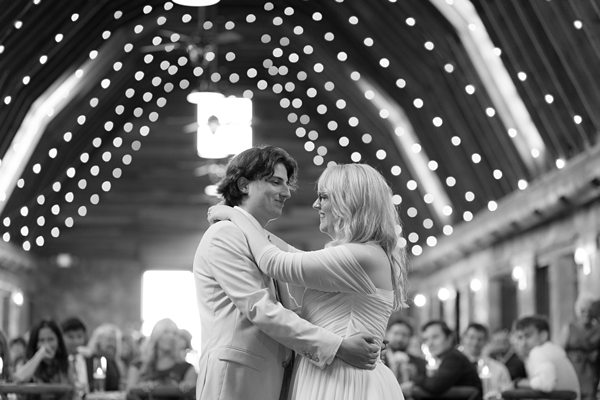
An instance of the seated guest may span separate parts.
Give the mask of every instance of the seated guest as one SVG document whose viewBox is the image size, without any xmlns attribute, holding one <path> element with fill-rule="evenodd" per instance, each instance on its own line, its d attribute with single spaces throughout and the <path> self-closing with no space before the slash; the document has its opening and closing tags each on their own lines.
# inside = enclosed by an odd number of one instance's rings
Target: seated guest
<svg viewBox="0 0 600 400">
<path fill-rule="evenodd" d="M 171 319 L 163 319 L 156 323 L 149 337 L 142 346 L 140 360 L 130 367 L 127 384 L 127 389 L 138 387 L 150 388 L 157 385 L 174 385 L 179 387 L 183 390 L 189 390 L 195 386 L 197 377 L 194 367 L 183 359 L 178 340 L 178 327 Z"/>
<path fill-rule="evenodd" d="M 600 327 L 594 319 L 590 311 L 591 306 L 596 299 L 595 296 L 585 293 L 579 295 L 575 303 L 574 311 L 575 317 L 573 320 L 563 326 L 560 342 L 573 366 L 579 379 L 582 400 L 596 400 L 597 391 L 600 375 L 600 371 L 598 368 L 598 349 L 600 345 Z"/>
<path fill-rule="evenodd" d="M 26 355 L 27 341 L 23 337 L 19 336 L 14 338 L 10 340 L 9 345 L 10 358 L 11 362 L 9 366 L 12 374 L 15 370 L 26 362 Z M 6 361 L 4 361 L 4 365 L 6 366 Z"/>
<path fill-rule="evenodd" d="M 82 351 L 87 342 L 87 330 L 85 325 L 78 317 L 70 317 L 63 321 L 61 324 L 65 346 L 67 350 L 70 365 L 73 371 L 73 377 L 75 381 L 75 384 L 82 393 L 85 393 L 89 391 L 89 383 L 87 373 L 87 366 L 84 354 L 82 354 Z"/>
<path fill-rule="evenodd" d="M 563 348 L 549 341 L 549 325 L 547 319 L 542 316 L 535 315 L 523 317 L 515 323 L 515 349 L 517 353 L 525 362 L 527 377 L 515 381 L 515 388 L 530 388 L 546 392 L 557 390 L 569 390 L 577 393 L 577 398 L 580 399 L 580 389 L 577 375 Z"/>
<path fill-rule="evenodd" d="M 86 364 L 87 376 L 90 390 L 103 391 L 116 391 L 122 388 L 121 383 L 121 378 L 124 374 L 121 365 L 120 351 L 121 341 L 121 332 L 119 328 L 112 324 L 107 323 L 99 326 L 93 331 L 86 349 Z"/>
<path fill-rule="evenodd" d="M 10 351 L 8 343 L 6 336 L 2 330 L 0 330 L 0 360 L 1 364 L 0 369 L 0 382 L 9 382 L 11 379 L 12 372 L 10 367 L 12 363 L 11 362 L 11 358 Z"/>
<path fill-rule="evenodd" d="M 461 345 L 459 349 L 471 362 L 476 367 L 484 389 L 483 397 L 499 396 L 502 391 L 510 389 L 513 387 L 512 381 L 508 370 L 504 364 L 489 357 L 483 355 L 483 350 L 489 338 L 489 331 L 484 325 L 472 322 L 468 325 L 461 338 Z"/>
<path fill-rule="evenodd" d="M 74 384 L 73 379 L 70 377 L 68 356 L 61 330 L 55 321 L 46 319 L 39 322 L 31 331 L 26 353 L 27 357 L 27 361 L 14 372 L 14 380 L 19 383 L 27 382 L 46 383 L 63 383 Z"/>
<path fill-rule="evenodd" d="M 129 368 L 134 361 L 138 361 L 140 356 L 140 344 L 143 339 L 142 333 L 135 331 L 127 331 L 122 333 L 121 340 L 121 356 L 120 356 L 122 365 L 126 375 Z"/>
<path fill-rule="evenodd" d="M 524 363 L 519 357 L 514 350 L 514 346 L 511 342 L 511 335 L 508 331 L 503 329 L 492 334 L 490 342 L 487 348 L 487 352 L 489 357 L 503 363 L 507 367 L 512 381 L 522 378 L 526 378 L 527 376 Z"/>
<path fill-rule="evenodd" d="M 417 376 L 426 376 L 426 361 L 422 358 L 409 353 L 408 349 L 414 333 L 413 328 L 407 321 L 399 318 L 390 321 L 386 333 L 387 347 L 382 354 L 382 360 L 394 373 L 400 384 L 401 383 L 413 380 Z"/>
<path fill-rule="evenodd" d="M 446 323 L 440 320 L 434 320 L 426 323 L 421 329 L 423 342 L 430 354 L 436 362 L 433 370 L 429 364 L 426 376 L 416 377 L 411 381 L 401 384 L 402 390 L 405 396 L 411 397 L 420 390 L 427 392 L 432 395 L 440 395 L 453 387 L 459 386 L 466 387 L 472 387 L 480 391 L 477 398 L 481 400 L 482 384 L 476 369 L 466 356 L 455 348 L 453 333 Z"/>
</svg>

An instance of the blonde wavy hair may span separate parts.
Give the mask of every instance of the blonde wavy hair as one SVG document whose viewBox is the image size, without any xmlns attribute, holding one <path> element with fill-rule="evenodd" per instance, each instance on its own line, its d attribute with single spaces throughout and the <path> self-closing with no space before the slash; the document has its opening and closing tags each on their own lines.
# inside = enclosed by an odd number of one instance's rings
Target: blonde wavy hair
<svg viewBox="0 0 600 400">
<path fill-rule="evenodd" d="M 156 363 L 158 359 L 157 344 L 166 331 L 178 332 L 179 328 L 174 321 L 168 318 L 164 318 L 156 322 L 148 339 L 142 344 L 141 351 L 141 358 L 142 364 L 140 370 L 141 376 L 152 375 L 156 370 Z M 177 353 L 175 345 L 172 350 L 173 355 L 177 358 Z M 183 361 L 178 359 L 177 361 Z"/>
<path fill-rule="evenodd" d="M 328 166 L 319 178 L 318 185 L 318 190 L 328 193 L 331 204 L 331 209 L 334 219 L 335 238 L 328 246 L 351 242 L 356 243 L 375 243 L 381 246 L 389 258 L 391 265 L 391 276 L 394 293 L 394 309 L 398 309 L 407 305 L 406 298 L 406 253 L 404 248 L 399 245 L 399 234 L 401 230 L 401 224 L 397 210 L 392 200 L 392 193 L 391 189 L 382 175 L 372 167 L 366 164 L 340 164 Z"/>
<path fill-rule="evenodd" d="M 114 337 L 115 341 L 115 354 L 114 356 L 116 360 L 120 360 L 121 354 L 122 337 L 122 333 L 119 327 L 113 324 L 109 323 L 105 323 L 98 326 L 93 332 L 88 342 L 87 346 L 89 354 L 94 354 L 103 355 L 100 346 L 102 337 L 106 337 L 110 336 Z"/>
</svg>

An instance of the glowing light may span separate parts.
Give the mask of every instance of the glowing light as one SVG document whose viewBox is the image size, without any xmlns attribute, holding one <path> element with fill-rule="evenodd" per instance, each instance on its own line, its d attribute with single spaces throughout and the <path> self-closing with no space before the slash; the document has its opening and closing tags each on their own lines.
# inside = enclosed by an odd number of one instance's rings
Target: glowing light
<svg viewBox="0 0 600 400">
<path fill-rule="evenodd" d="M 443 287 L 439 289 L 437 295 L 439 300 L 443 302 L 444 302 L 450 299 L 451 297 L 451 293 L 450 289 L 446 288 L 447 287 Z"/>
<path fill-rule="evenodd" d="M 413 300 L 414 303 L 416 307 L 422 307 L 426 305 L 427 301 L 427 299 L 425 295 L 418 293 L 420 294 L 416 294 Z"/>
<path fill-rule="evenodd" d="M 470 282 L 469 288 L 470 286 L 471 291 L 476 292 L 477 292 L 482 289 L 482 285 L 483 287 L 481 280 L 477 278 L 473 278 Z"/>
<path fill-rule="evenodd" d="M 14 291 L 16 292 L 12 292 L 11 297 L 12 302 L 16 305 L 18 306 L 22 306 L 24 303 L 24 296 L 22 292 L 20 291 Z"/>
</svg>

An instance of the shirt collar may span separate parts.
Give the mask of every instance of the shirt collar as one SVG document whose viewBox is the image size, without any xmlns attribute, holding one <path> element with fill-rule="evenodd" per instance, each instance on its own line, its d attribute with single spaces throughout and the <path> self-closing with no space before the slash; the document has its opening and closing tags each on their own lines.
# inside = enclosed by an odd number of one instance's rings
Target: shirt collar
<svg viewBox="0 0 600 400">
<path fill-rule="evenodd" d="M 249 219 L 259 230 L 264 231 L 266 230 L 263 227 L 254 216 L 247 211 L 242 208 L 238 206 L 234 206 L 234 209 L 236 209 L 249 218 Z"/>
</svg>

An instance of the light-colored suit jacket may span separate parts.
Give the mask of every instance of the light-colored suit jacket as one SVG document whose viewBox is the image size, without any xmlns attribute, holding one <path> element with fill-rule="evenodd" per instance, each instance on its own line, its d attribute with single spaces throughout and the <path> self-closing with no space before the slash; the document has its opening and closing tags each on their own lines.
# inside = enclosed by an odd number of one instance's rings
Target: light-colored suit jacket
<svg viewBox="0 0 600 400">
<path fill-rule="evenodd" d="M 254 400 L 277 400 L 280 393 L 284 367 L 289 358 L 290 348 L 310 359 L 315 364 L 323 368 L 332 362 L 342 341 L 341 337 L 307 322 L 277 301 L 273 280 L 258 269 L 241 230 L 230 221 L 220 221 L 210 226 L 203 236 L 194 257 L 194 277 L 201 321 L 201 354 L 197 387 L 197 400 L 235 399 Z M 257 221 L 252 221 L 260 227 Z"/>
</svg>

